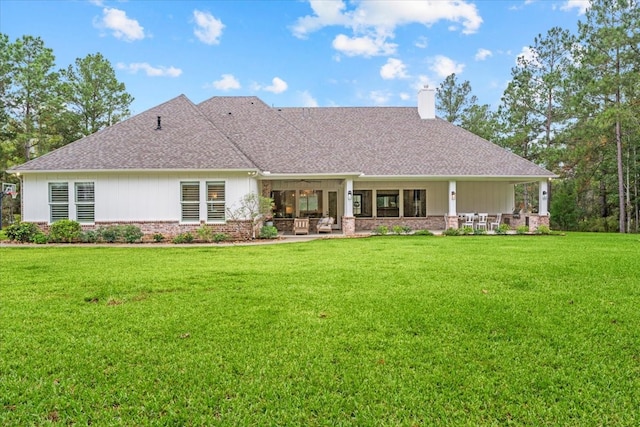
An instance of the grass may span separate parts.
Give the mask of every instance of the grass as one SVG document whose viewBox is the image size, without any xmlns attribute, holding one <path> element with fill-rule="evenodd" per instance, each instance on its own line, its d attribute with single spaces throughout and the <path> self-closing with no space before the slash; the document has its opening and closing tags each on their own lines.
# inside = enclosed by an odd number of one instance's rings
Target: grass
<svg viewBox="0 0 640 427">
<path fill-rule="evenodd" d="M 311 425 L 403 426 L 440 425 L 639 425 L 640 419 L 640 284 L 638 278 L 638 235 L 570 234 L 566 236 L 444 237 L 400 236 L 324 240 L 293 244 L 233 247 L 0 247 L 0 424 L 5 425 Z"/>
</svg>

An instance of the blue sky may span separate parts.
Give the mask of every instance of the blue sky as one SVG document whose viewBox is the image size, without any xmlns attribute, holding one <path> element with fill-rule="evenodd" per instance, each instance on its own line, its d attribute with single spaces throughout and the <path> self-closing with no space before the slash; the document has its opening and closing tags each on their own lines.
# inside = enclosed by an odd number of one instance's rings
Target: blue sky
<svg viewBox="0 0 640 427">
<path fill-rule="evenodd" d="M 92 0 L 0 0 L 0 32 L 7 34 L 12 42 L 24 35 L 40 36 L 55 55 L 57 68 L 62 68 L 87 55 L 99 52 L 113 64 L 118 79 L 134 97 L 132 113 L 136 114 L 182 94 L 197 103 L 214 96 L 254 95 L 274 106 L 414 106 L 418 89 L 426 84 L 436 88 L 448 74 L 455 72 L 461 81 L 468 80 L 480 102 L 496 108 L 518 55 L 526 54 L 535 37 L 556 25 L 574 32 L 589 2 L 584 0 L 482 0 L 434 1 L 410 0 L 370 1 L 296 0 L 212 1 Z"/>
</svg>

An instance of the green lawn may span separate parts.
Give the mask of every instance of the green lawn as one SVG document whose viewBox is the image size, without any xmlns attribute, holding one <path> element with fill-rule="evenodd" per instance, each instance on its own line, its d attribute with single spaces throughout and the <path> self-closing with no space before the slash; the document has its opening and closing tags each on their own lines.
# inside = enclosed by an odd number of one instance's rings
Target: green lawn
<svg viewBox="0 0 640 427">
<path fill-rule="evenodd" d="M 640 424 L 640 237 L 636 235 L 572 234 L 565 236 L 489 236 L 455 237 L 390 236 L 360 239 L 337 239 L 267 246 L 146 247 L 0 247 L 0 425 L 227 425 L 231 426 L 310 425 L 404 426 L 441 425 L 600 425 L 635 426 Z"/>
</svg>

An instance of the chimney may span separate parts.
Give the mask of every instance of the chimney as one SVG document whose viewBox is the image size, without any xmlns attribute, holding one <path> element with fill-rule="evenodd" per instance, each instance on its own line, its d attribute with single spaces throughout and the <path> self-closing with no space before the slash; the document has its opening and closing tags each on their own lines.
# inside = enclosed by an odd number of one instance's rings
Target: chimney
<svg viewBox="0 0 640 427">
<path fill-rule="evenodd" d="M 418 93 L 418 112 L 421 119 L 435 119 L 435 89 L 431 89 L 426 84 Z"/>
<path fill-rule="evenodd" d="M 161 126 L 161 116 L 157 116 L 157 125 L 156 130 L 160 130 L 162 129 Z"/>
</svg>

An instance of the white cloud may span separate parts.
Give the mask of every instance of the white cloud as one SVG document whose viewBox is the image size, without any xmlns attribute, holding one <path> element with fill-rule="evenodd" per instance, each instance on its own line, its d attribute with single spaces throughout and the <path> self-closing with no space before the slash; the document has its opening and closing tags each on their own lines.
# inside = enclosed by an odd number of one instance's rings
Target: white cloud
<svg viewBox="0 0 640 427">
<path fill-rule="evenodd" d="M 420 90 L 425 87 L 430 87 L 434 88 L 438 85 L 429 77 L 425 75 L 419 75 L 417 80 L 412 86 L 412 88 L 417 91 L 416 92 Z"/>
<path fill-rule="evenodd" d="M 453 60 L 443 55 L 439 55 L 432 59 L 432 63 L 429 68 L 436 73 L 438 77 L 445 77 L 453 73 L 458 74 L 462 72 L 465 66 L 464 64 L 457 63 Z"/>
<path fill-rule="evenodd" d="M 394 54 L 397 46 L 396 44 L 386 43 L 383 38 L 372 38 L 368 36 L 351 38 L 340 33 L 333 41 L 333 48 L 348 56 L 362 56 L 367 57 L 383 55 L 389 55 Z"/>
<path fill-rule="evenodd" d="M 208 12 L 203 12 L 198 10 L 194 10 L 193 15 L 197 26 L 194 30 L 194 33 L 199 40 L 204 43 L 210 45 L 219 44 L 222 31 L 225 27 L 223 23 Z"/>
<path fill-rule="evenodd" d="M 477 61 L 482 61 L 493 55 L 493 54 L 490 50 L 482 48 L 481 48 L 476 52 L 475 59 Z"/>
<path fill-rule="evenodd" d="M 566 11 L 570 11 L 574 9 L 578 9 L 578 14 L 581 15 L 585 14 L 586 10 L 590 7 L 590 0 L 567 0 L 560 8 L 561 10 Z"/>
<path fill-rule="evenodd" d="M 241 88 L 239 81 L 231 74 L 222 74 L 221 79 L 213 82 L 213 88 L 224 91 L 232 90 Z"/>
<path fill-rule="evenodd" d="M 147 63 L 132 63 L 127 65 L 122 63 L 119 63 L 115 66 L 119 69 L 128 71 L 135 74 L 139 71 L 145 72 L 147 76 L 156 77 L 178 77 L 182 74 L 182 70 L 178 68 L 172 66 L 168 67 L 162 66 L 158 67 L 154 67 Z"/>
<path fill-rule="evenodd" d="M 343 0 L 336 1 L 316 0 L 308 0 L 314 13 L 298 19 L 291 29 L 295 37 L 304 38 L 311 33 L 328 26 L 340 26 L 352 30 L 352 35 L 339 35 L 333 42 L 334 48 L 341 49 L 349 56 L 361 55 L 369 56 L 394 53 L 397 46 L 387 41 L 393 39 L 395 30 L 399 26 L 419 24 L 429 27 L 441 21 L 455 22 L 456 29 L 461 27 L 464 34 L 476 33 L 483 21 L 475 5 L 464 0 L 448 1 L 421 1 L 407 0 L 385 1 L 355 1 L 347 3 Z M 421 47 L 426 46 L 425 40 L 418 40 L 417 45 Z"/>
<path fill-rule="evenodd" d="M 318 103 L 316 99 L 307 91 L 306 90 L 304 91 L 298 92 L 299 97 L 301 102 L 299 103 L 304 107 L 318 107 Z"/>
<path fill-rule="evenodd" d="M 371 91 L 369 94 L 369 99 L 370 99 L 377 105 L 386 104 L 389 100 L 391 98 L 391 94 L 387 91 Z"/>
<path fill-rule="evenodd" d="M 518 64 L 519 60 L 523 60 L 533 65 L 537 65 L 538 64 L 537 55 L 536 51 L 530 47 L 528 46 L 524 46 L 521 51 L 516 57 L 516 64 Z"/>
<path fill-rule="evenodd" d="M 411 99 L 411 95 L 403 92 L 399 94 L 399 98 L 400 96 L 401 100 L 406 101 L 410 99 Z"/>
<path fill-rule="evenodd" d="M 278 77 L 274 77 L 272 80 L 272 84 L 261 89 L 263 89 L 263 90 L 277 94 L 281 93 L 287 90 L 288 86 L 288 84 L 283 80 Z"/>
<path fill-rule="evenodd" d="M 401 60 L 393 58 L 389 58 L 386 64 L 381 67 L 380 72 L 381 77 L 386 80 L 407 78 L 406 70 L 406 66 Z"/>
<path fill-rule="evenodd" d="M 424 49 L 428 47 L 428 40 L 426 37 L 422 36 L 415 41 L 414 45 L 419 48 Z"/>
<path fill-rule="evenodd" d="M 112 8 L 103 8 L 103 15 L 101 19 L 94 19 L 94 26 L 101 29 L 106 29 L 111 31 L 114 37 L 129 42 L 137 40 L 141 40 L 145 38 L 144 29 L 136 20 L 128 18 L 125 12 L 121 10 Z"/>
</svg>

